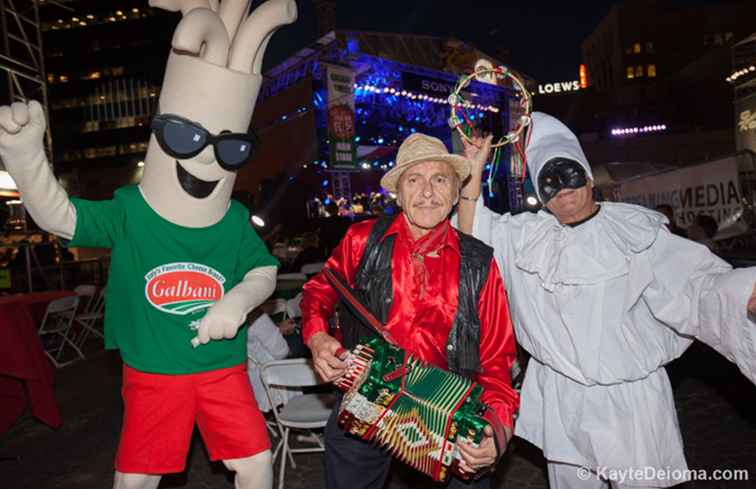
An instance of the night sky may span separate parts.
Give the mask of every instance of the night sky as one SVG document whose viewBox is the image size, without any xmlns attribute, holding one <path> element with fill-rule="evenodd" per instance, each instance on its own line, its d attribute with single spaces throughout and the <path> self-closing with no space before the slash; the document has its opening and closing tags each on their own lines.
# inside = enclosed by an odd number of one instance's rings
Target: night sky
<svg viewBox="0 0 756 489">
<path fill-rule="evenodd" d="M 474 0 L 462 0 L 455 2 L 432 0 L 382 0 L 370 2 L 365 0 L 340 0 L 337 11 L 337 26 L 342 29 L 448 36 L 455 36 L 474 45 L 494 56 L 499 48 L 510 52 L 510 65 L 543 82 L 576 79 L 581 58 L 580 49 L 581 41 L 587 37 L 617 2 L 609 0 L 594 0 L 550 1 L 526 0 L 516 2 L 509 0 L 484 1 Z M 266 66 L 275 65 L 288 55 L 305 46 L 316 38 L 315 10 L 310 0 L 297 0 L 300 15 L 296 25 L 285 28 L 273 37 L 266 61 Z M 683 7 L 718 3 L 727 0 L 659 0 L 665 3 Z"/>
</svg>

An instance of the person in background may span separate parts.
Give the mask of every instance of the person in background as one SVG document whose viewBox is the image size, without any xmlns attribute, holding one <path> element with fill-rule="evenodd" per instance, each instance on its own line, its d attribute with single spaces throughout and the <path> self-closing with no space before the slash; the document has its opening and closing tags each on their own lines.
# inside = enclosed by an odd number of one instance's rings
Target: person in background
<svg viewBox="0 0 756 489">
<path fill-rule="evenodd" d="M 347 218 L 338 215 L 338 205 L 331 199 L 326 206 L 326 213 L 328 217 L 322 218 L 319 223 L 320 233 L 320 240 L 323 256 L 328 256 L 343 237 L 351 224 L 351 220 Z"/>
<path fill-rule="evenodd" d="M 318 233 L 314 232 L 308 232 L 303 234 L 302 245 L 302 250 L 291 264 L 291 271 L 296 273 L 301 271 L 303 265 L 314 263 L 323 262 L 325 258 L 322 250 L 320 246 L 320 239 Z"/>
<path fill-rule="evenodd" d="M 268 315 L 262 312 L 258 308 L 251 313 L 248 321 L 250 325 L 247 331 L 247 370 L 249 378 L 258 406 L 263 413 L 267 413 L 275 406 L 286 403 L 289 399 L 302 392 L 298 390 L 280 387 L 271 387 L 271 399 L 266 393 L 261 377 L 261 369 L 264 364 L 274 360 L 279 360 L 287 358 L 290 352 L 283 335 L 283 329 L 280 325 L 276 325 Z"/>
<path fill-rule="evenodd" d="M 351 208 L 353 215 L 359 215 L 365 212 L 364 197 L 358 193 L 353 196 Z"/>
<path fill-rule="evenodd" d="M 57 261 L 56 256 L 57 255 L 54 241 L 52 235 L 48 233 L 44 233 L 42 236 L 41 242 L 33 246 L 34 253 L 36 256 L 36 261 L 33 257 L 33 266 L 46 267 L 55 265 Z"/>
<path fill-rule="evenodd" d="M 666 216 L 669 222 L 665 224 L 667 228 L 672 234 L 683 237 L 687 237 L 687 233 L 685 229 L 677 225 L 674 214 L 674 211 L 671 205 L 667 204 L 661 204 L 656 206 L 655 210 L 661 213 Z"/>
<path fill-rule="evenodd" d="M 275 225 L 261 236 L 261 238 L 269 252 L 271 253 L 275 247 L 276 243 L 281 239 L 282 231 L 282 226 L 280 223 L 276 223 Z"/>
<path fill-rule="evenodd" d="M 697 214 L 693 223 L 687 228 L 687 237 L 692 240 L 707 246 L 710 250 L 715 251 L 717 247 L 714 238 L 718 230 L 718 225 L 716 221 L 712 216 L 704 214 Z"/>
</svg>

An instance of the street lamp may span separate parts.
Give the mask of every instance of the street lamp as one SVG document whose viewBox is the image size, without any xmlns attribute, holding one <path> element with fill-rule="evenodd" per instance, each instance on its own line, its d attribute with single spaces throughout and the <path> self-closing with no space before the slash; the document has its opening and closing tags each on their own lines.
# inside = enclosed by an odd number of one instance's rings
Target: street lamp
<svg viewBox="0 0 756 489">
<path fill-rule="evenodd" d="M 256 226 L 261 228 L 265 227 L 265 222 L 262 218 L 257 215 L 253 215 L 251 218 L 252 223 Z"/>
</svg>

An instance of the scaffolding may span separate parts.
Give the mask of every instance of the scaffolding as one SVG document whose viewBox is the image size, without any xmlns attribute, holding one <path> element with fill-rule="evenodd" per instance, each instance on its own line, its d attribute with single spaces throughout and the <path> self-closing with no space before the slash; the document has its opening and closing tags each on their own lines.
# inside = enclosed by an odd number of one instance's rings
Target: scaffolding
<svg viewBox="0 0 756 489">
<path fill-rule="evenodd" d="M 2 50 L 0 54 L 0 83 L 6 83 L 7 91 L 0 100 L 0 104 L 5 105 L 15 102 L 25 102 L 36 99 L 41 105 L 49 122 L 47 87 L 39 10 L 41 6 L 49 5 L 71 11 L 71 8 L 53 0 L 0 0 L 0 28 L 2 32 Z M 28 286 L 28 291 L 32 292 L 32 259 L 39 265 L 39 261 L 34 253 L 30 252 L 31 246 L 27 244 L 24 248 Z M 52 141 L 50 125 L 48 122 L 45 138 L 45 149 L 48 157 L 48 161 L 52 161 Z M 23 219 L 23 233 L 29 235 L 25 215 Z"/>
<path fill-rule="evenodd" d="M 47 0 L 0 0 L 0 29 L 2 29 L 2 52 L 0 52 L 0 74 L 7 87 L 7 92 L 0 100 L 3 105 L 21 101 L 36 100 L 42 104 L 46 117 L 49 113 L 46 80 L 39 9 L 47 5 L 71 11 L 71 8 L 55 1 Z M 48 157 L 52 157 L 52 139 L 48 123 L 45 145 Z"/>
</svg>

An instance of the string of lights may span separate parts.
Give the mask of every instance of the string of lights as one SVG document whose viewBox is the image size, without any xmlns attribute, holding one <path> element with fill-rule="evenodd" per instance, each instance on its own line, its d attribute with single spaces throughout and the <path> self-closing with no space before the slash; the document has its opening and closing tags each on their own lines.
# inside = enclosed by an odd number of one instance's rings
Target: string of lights
<svg viewBox="0 0 756 489">
<path fill-rule="evenodd" d="M 392 87 L 382 87 L 371 85 L 359 85 L 355 84 L 355 93 L 358 97 L 361 91 L 377 94 L 384 94 L 402 97 L 412 100 L 419 100 L 437 104 L 451 105 L 449 98 L 433 97 L 426 94 L 414 93 L 410 91 L 402 90 Z M 498 113 L 500 109 L 491 105 L 475 104 L 465 100 L 462 106 L 468 109 L 474 109 L 487 112 Z"/>
<path fill-rule="evenodd" d="M 611 136 L 632 136 L 640 134 L 656 132 L 665 131 L 667 130 L 667 126 L 664 124 L 660 124 L 656 125 L 651 125 L 639 127 L 617 128 L 611 130 Z"/>
<path fill-rule="evenodd" d="M 738 79 L 750 73 L 756 72 L 756 66 L 752 65 L 751 66 L 736 71 L 726 78 L 726 82 L 732 83 Z"/>
</svg>

